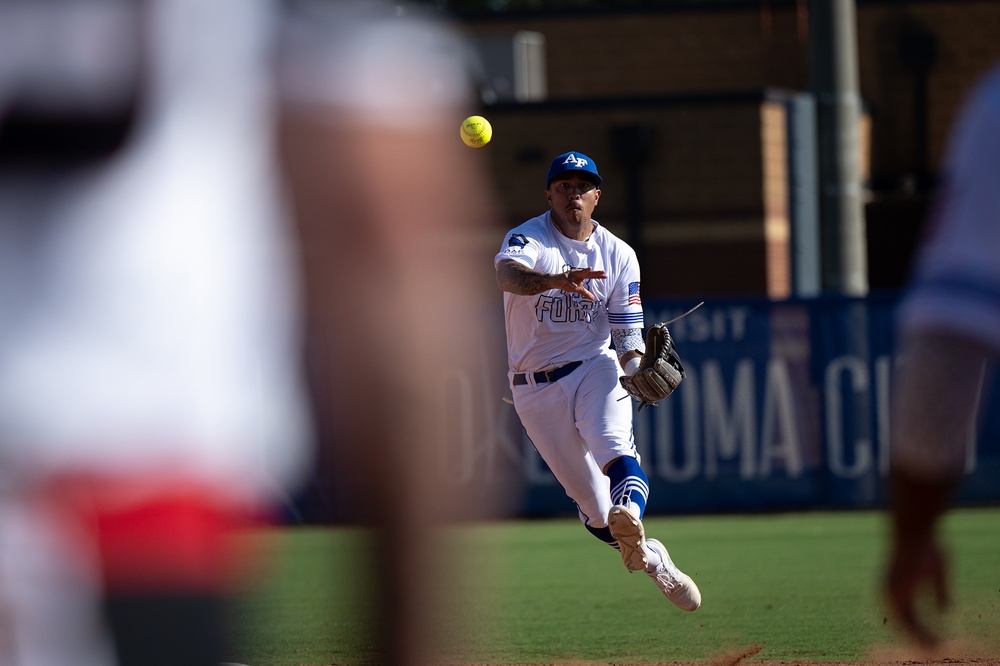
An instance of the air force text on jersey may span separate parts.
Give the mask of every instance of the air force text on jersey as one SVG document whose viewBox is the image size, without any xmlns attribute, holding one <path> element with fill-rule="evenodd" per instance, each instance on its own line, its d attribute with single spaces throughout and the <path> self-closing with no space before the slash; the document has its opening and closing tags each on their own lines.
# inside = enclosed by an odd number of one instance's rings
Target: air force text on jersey
<svg viewBox="0 0 1000 666">
<path fill-rule="evenodd" d="M 588 323 L 593 322 L 596 314 L 604 304 L 601 300 L 591 301 L 578 294 L 571 294 L 564 292 L 553 294 L 549 292 L 545 292 L 539 295 L 535 306 L 535 310 L 538 321 L 542 323 L 547 317 L 551 322 L 570 323 L 581 321 Z M 592 280 L 586 280 L 583 285 L 590 290 Z"/>
</svg>

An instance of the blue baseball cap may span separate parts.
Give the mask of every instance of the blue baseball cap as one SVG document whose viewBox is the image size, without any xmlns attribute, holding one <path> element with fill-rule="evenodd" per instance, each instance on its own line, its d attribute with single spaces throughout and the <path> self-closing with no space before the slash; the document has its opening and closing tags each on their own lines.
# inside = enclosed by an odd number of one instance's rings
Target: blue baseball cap
<svg viewBox="0 0 1000 666">
<path fill-rule="evenodd" d="M 546 190 L 549 187 L 553 179 L 566 172 L 579 172 L 587 174 L 592 178 L 597 186 L 600 186 L 602 179 L 597 170 L 595 162 L 589 157 L 579 152 L 567 152 L 555 158 L 552 162 L 547 174 L 546 181 Z"/>
</svg>

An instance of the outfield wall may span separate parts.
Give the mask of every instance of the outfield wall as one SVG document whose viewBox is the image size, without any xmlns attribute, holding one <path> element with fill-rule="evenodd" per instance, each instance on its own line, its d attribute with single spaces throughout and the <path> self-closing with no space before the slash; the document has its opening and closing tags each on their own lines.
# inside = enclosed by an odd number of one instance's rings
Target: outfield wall
<svg viewBox="0 0 1000 666">
<path fill-rule="evenodd" d="M 877 295 L 862 299 L 821 298 L 802 301 L 714 300 L 670 327 L 688 374 L 678 391 L 658 407 L 639 411 L 635 421 L 635 439 L 651 484 L 649 513 L 756 511 L 825 508 L 871 508 L 883 505 L 888 457 L 890 382 L 895 361 L 893 327 L 894 295 Z M 511 407 L 502 418 L 514 421 L 500 428 L 519 440 L 512 449 L 511 435 L 494 436 L 488 445 L 507 449 L 476 452 L 478 462 L 516 459 L 518 447 L 525 483 L 521 512 L 532 517 L 576 512 L 527 441 Z M 1000 411 L 992 381 L 985 381 L 981 411 L 985 420 L 981 431 L 968 436 L 966 476 L 960 503 L 995 503 L 1000 501 Z M 694 302 L 646 302 L 647 324 L 668 320 L 692 307 Z M 928 391 L 946 391 L 945 378 L 927 378 Z"/>
<path fill-rule="evenodd" d="M 829 297 L 808 300 L 714 299 L 670 327 L 688 375 L 678 390 L 658 407 L 641 410 L 635 417 L 635 439 L 652 487 L 648 511 L 653 514 L 873 508 L 884 506 L 888 457 L 890 384 L 895 362 L 893 321 L 895 293 L 856 299 Z M 502 398 L 509 397 L 503 319 L 499 300 L 484 306 L 485 332 L 479 368 L 445 368 L 439 381 L 427 383 L 440 408 L 441 436 L 448 445 L 437 465 L 451 484 L 491 491 L 497 505 L 481 506 L 481 517 L 534 517 L 575 515 L 575 508 L 532 448 L 512 406 Z M 985 380 L 979 411 L 983 425 L 967 437 L 966 477 L 958 500 L 960 504 L 1000 504 L 1000 379 Z M 322 454 L 314 476 L 298 496 L 289 499 L 287 520 L 294 522 L 326 522 L 356 519 L 357 498 L 347 494 L 329 452 L 337 450 L 336 433 L 328 432 L 321 442 Z M 646 301 L 646 324 L 669 320 L 693 307 L 695 301 Z M 927 390 L 945 394 L 947 377 L 927 377 Z"/>
</svg>

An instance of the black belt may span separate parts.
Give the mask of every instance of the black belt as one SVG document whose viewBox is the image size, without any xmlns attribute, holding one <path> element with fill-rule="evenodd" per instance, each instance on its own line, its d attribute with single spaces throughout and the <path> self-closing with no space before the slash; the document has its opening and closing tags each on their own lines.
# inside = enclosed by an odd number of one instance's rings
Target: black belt
<svg viewBox="0 0 1000 666">
<path fill-rule="evenodd" d="M 566 376 L 582 364 L 582 361 L 575 361 L 548 371 L 529 373 L 518 373 L 513 376 L 513 385 L 524 385 L 529 383 L 527 376 L 531 373 L 535 384 L 554 382 Z"/>
</svg>

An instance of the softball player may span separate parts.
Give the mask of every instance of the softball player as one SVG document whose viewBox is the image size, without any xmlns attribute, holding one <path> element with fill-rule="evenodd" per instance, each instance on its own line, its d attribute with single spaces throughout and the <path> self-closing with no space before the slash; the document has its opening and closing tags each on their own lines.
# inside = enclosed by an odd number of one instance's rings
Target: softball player
<svg viewBox="0 0 1000 666">
<path fill-rule="evenodd" d="M 428 471 L 439 441 L 422 389 L 444 359 L 424 350 L 462 310 L 432 311 L 397 288 L 409 268 L 394 260 L 349 295 L 336 288 L 347 277 L 370 273 L 371 263 L 441 237 L 483 210 L 482 186 L 475 197 L 432 197 L 433 184 L 458 178 L 486 181 L 466 148 L 454 141 L 454 119 L 470 114 L 474 99 L 459 35 L 429 15 L 404 13 L 399 3 L 254 0 L 8 0 L 0 2 L 0 660 L 4 666 L 215 666 L 228 655 L 228 595 L 266 570 L 256 548 L 242 560 L 243 527 L 279 509 L 310 472 L 346 498 L 363 490 L 378 499 L 359 508 L 356 519 L 374 528 L 370 547 L 381 557 L 385 542 L 407 567 L 371 575 L 375 598 L 392 601 L 365 627 L 384 664 L 430 664 L 442 614 L 425 612 L 429 596 L 447 585 L 429 564 L 440 546 L 434 529 L 463 505 Z M 395 358 L 364 359 L 341 341 L 352 335 L 347 310 L 409 351 L 416 360 L 400 370 Z M 463 264 L 452 262 L 446 270 L 422 271 L 417 285 L 450 303 L 481 298 L 455 277 Z M 399 394 L 417 395 L 377 425 L 364 387 L 390 375 Z M 337 468 L 313 467 L 313 425 L 337 436 L 322 439 Z M 475 335 L 439 351 L 450 362 L 471 356 Z M 344 242 L 348 223 L 365 228 L 336 262 L 329 253 Z M 385 316 L 413 318 L 401 342 Z M 318 392 L 307 396 L 303 359 Z M 330 216 L 333 204 L 352 211 Z M 394 197 L 380 195 L 390 182 Z"/>
<path fill-rule="evenodd" d="M 25 119 L 16 141 L 0 142 L 0 536 L 0 661 L 15 666 L 67 663 L 88 666 L 219 663 L 224 647 L 226 598 L 243 561 L 230 545 L 232 531 L 277 506 L 302 480 L 311 456 L 304 383 L 298 374 L 297 285 L 293 246 L 269 144 L 267 60 L 271 10 L 266 0 L 86 0 L 74 1 L 0 2 L 0 43 L 7 47 L 0 77 L 0 116 Z M 106 134 L 117 137 L 117 145 L 101 145 Z"/>
<path fill-rule="evenodd" d="M 923 585 L 935 592 L 940 603 L 947 597 L 947 570 L 936 527 L 960 481 L 964 466 L 969 426 L 975 422 L 983 385 L 1000 351 L 1000 264 L 995 253 L 1000 241 L 1000 74 L 1000 65 L 987 76 L 967 102 L 953 132 L 936 207 L 918 255 L 914 279 L 898 310 L 901 362 L 893 390 L 891 515 L 893 520 L 892 551 L 888 564 L 887 584 L 890 603 L 908 633 L 922 643 L 934 643 L 937 637 L 917 614 L 916 599 Z M 927 377 L 933 378 L 934 389 L 927 386 Z"/>
<path fill-rule="evenodd" d="M 693 580 L 674 565 L 661 541 L 646 538 L 641 520 L 648 496 L 648 483 L 633 441 L 632 406 L 618 380 L 624 368 L 626 375 L 636 371 L 644 347 L 639 265 L 633 249 L 591 218 L 600 198 L 602 179 L 592 158 L 575 151 L 555 157 L 547 174 L 545 193 L 550 210 L 509 231 L 495 260 L 498 286 L 503 290 L 510 381 L 515 409 L 534 446 L 574 503 L 586 528 L 600 540 L 619 550 L 629 571 L 644 570 L 677 607 L 694 612 L 701 604 L 700 592 Z"/>
</svg>

